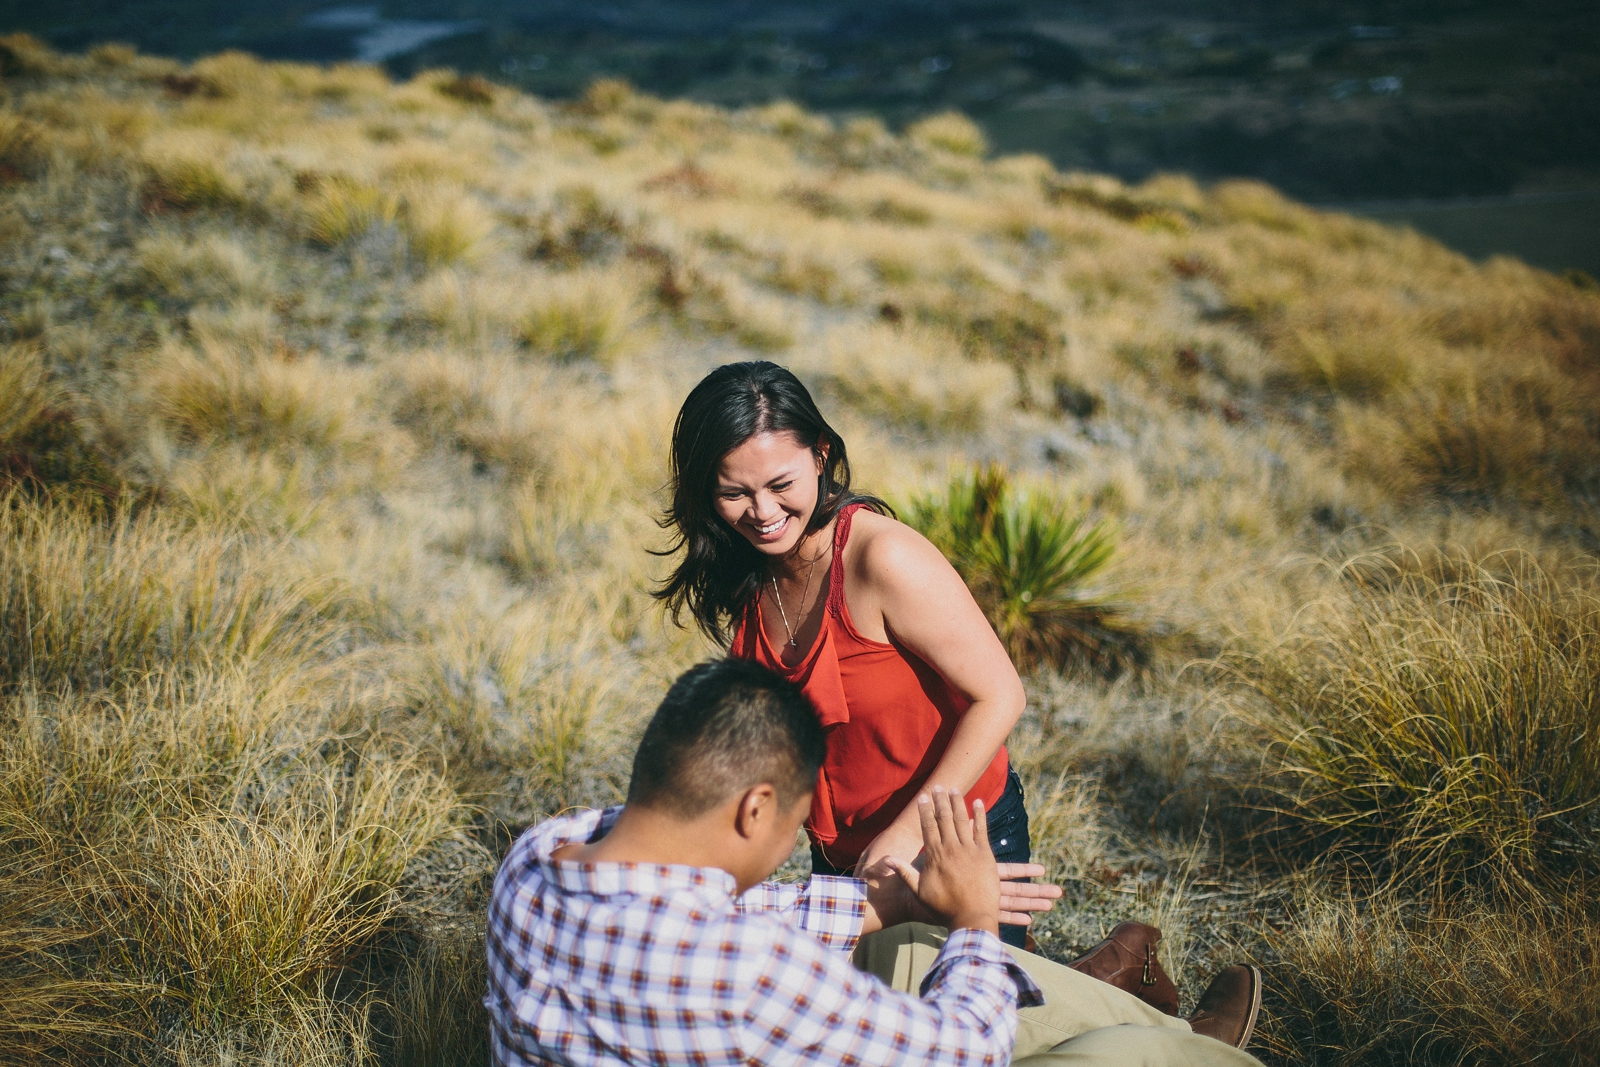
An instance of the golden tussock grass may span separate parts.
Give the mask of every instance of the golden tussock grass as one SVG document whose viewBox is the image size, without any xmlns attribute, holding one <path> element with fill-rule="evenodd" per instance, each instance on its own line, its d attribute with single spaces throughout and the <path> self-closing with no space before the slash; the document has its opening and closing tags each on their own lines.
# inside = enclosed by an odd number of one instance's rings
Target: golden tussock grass
<svg viewBox="0 0 1600 1067">
<path fill-rule="evenodd" d="M 337 1022 L 349 1022 L 351 1007 L 329 996 L 341 973 L 349 982 L 352 961 L 380 961 L 382 937 L 400 922 L 406 906 L 394 889 L 412 859 L 458 831 L 463 812 L 447 786 L 415 762 L 386 756 L 381 749 L 328 750 L 335 735 L 308 703 L 303 687 L 233 672 L 141 681 L 116 694 L 45 697 L 24 689 L 12 704 L 0 767 L 0 806 L 4 807 L 5 894 L 32 894 L 43 903 L 36 920 L 78 932 L 74 948 L 89 977 L 60 977 L 55 1002 L 101 1023 L 93 1029 L 22 1016 L 11 1023 L 22 1046 L 79 1056 L 104 1042 L 138 1059 L 234 1026 L 260 1026 L 281 1042 L 295 1016 L 322 1009 Z M 49 961 L 33 960 L 21 975 L 49 979 Z"/>
<path fill-rule="evenodd" d="M 1281 927 L 1265 932 L 1265 942 L 1282 962 L 1263 1044 L 1285 1062 L 1334 1065 L 1374 1062 L 1422 1064 L 1561 1062 L 1585 1067 L 1596 1062 L 1600 1024 L 1592 1008 L 1600 991 L 1600 955 L 1591 894 L 1579 886 L 1550 898 L 1506 904 L 1487 900 L 1421 907 L 1387 896 L 1359 902 L 1332 902 L 1310 895 Z"/>
<path fill-rule="evenodd" d="M 1445 884 L 1468 876 L 1531 886 L 1547 875 L 1600 870 L 1600 746 L 1593 740 L 1600 725 L 1600 603 L 1589 590 L 1560 588 L 1529 562 L 1513 561 L 1502 575 L 1469 566 L 1463 576 L 1441 580 L 1407 572 L 1385 559 L 1357 558 L 1343 568 L 1350 592 L 1304 612 L 1297 627 L 1262 654 L 1243 658 L 1236 669 L 1262 705 L 1246 713 L 1268 740 L 1272 807 L 1311 831 L 1320 847 L 1355 851 L 1401 879 Z"/>
<path fill-rule="evenodd" d="M 315 494 L 319 478 L 314 462 L 303 455 L 287 457 L 251 451 L 248 447 L 232 444 L 181 455 L 158 446 L 152 448 L 152 472 L 173 496 L 173 501 L 200 523 L 238 524 L 278 534 L 299 535 L 307 533 L 326 509 Z"/>
<path fill-rule="evenodd" d="M 462 191 L 448 188 L 434 187 L 415 190 L 404 201 L 403 225 L 412 253 L 428 267 L 475 260 L 495 227 L 494 218 L 477 200 Z"/>
<path fill-rule="evenodd" d="M 819 354 L 797 353 L 796 366 L 810 371 L 826 391 L 846 403 L 901 427 L 929 433 L 974 431 L 1014 402 L 1015 382 L 1012 372 L 1000 364 L 967 361 L 948 337 L 934 331 L 901 331 L 882 324 L 830 331 Z"/>
<path fill-rule="evenodd" d="M 436 352 L 400 354 L 394 361 L 402 392 L 394 407 L 397 419 L 432 441 L 460 449 L 484 466 L 498 465 L 517 478 L 540 470 L 540 440 L 527 412 L 541 402 L 543 379 L 521 363 L 501 354 L 470 358 Z"/>
<path fill-rule="evenodd" d="M 223 135 L 201 130 L 162 131 L 145 143 L 142 154 L 144 163 L 150 173 L 151 188 L 148 195 L 154 200 L 181 209 L 206 209 L 223 210 L 244 208 L 249 204 L 242 182 L 226 165 L 234 145 Z"/>
<path fill-rule="evenodd" d="M 532 282 L 525 308 L 514 325 L 517 340 L 539 355 L 565 361 L 585 359 L 612 360 L 619 354 L 638 315 L 637 284 L 630 273 L 609 271 L 550 276 Z"/>
<path fill-rule="evenodd" d="M 294 661 L 323 649 L 336 636 L 337 590 L 311 576 L 287 580 L 288 558 L 260 560 L 245 539 L 220 528 L 200 535 L 181 522 L 148 514 L 121 514 L 107 527 L 83 509 L 41 508 L 14 493 L 5 498 L 0 517 L 4 530 L 5 578 L 0 590 L 0 613 L 7 636 L 3 663 L 7 685 L 30 679 L 42 685 L 96 688 L 123 678 L 134 678 L 166 665 L 202 665 L 213 662 Z"/>
<path fill-rule="evenodd" d="M 365 423 L 358 404 L 364 378 L 313 359 L 297 358 L 285 351 L 252 354 L 219 344 L 208 344 L 197 352 L 171 349 L 161 352 L 142 383 L 160 424 L 185 441 L 243 441 L 330 456 L 375 447 L 379 432 Z"/>
<path fill-rule="evenodd" d="M 226 298 L 270 294 L 272 283 L 259 258 L 235 239 L 219 233 L 208 233 L 192 238 L 169 232 L 152 234 L 140 243 L 136 250 L 140 266 L 153 284 L 168 295 L 181 298 Z"/>
<path fill-rule="evenodd" d="M 319 183 L 306 204 L 306 224 L 313 240 L 324 245 L 334 246 L 365 233 L 374 226 L 394 223 L 400 211 L 400 198 L 393 193 L 373 185 L 342 177 L 333 177 Z"/>
<path fill-rule="evenodd" d="M 481 923 L 486 879 L 510 837 L 538 816 L 620 796 L 633 737 L 664 684 L 712 646 L 667 624 L 652 599 L 665 447 L 680 399 L 712 365 L 779 357 L 801 374 L 850 443 L 858 487 L 904 501 L 987 463 L 1116 541 L 1103 575 L 1148 653 L 1099 675 L 1069 665 L 1028 670 L 1029 709 L 1010 746 L 1025 780 L 1037 854 L 1068 887 L 1068 903 L 1037 928 L 1045 952 L 1068 958 L 1129 916 L 1156 922 L 1186 998 L 1235 951 L 1268 965 L 1268 1053 L 1290 1063 L 1581 1061 L 1593 1043 L 1593 915 L 1581 892 L 1594 870 L 1593 579 L 1600 442 L 1600 295 L 1505 259 L 1477 265 L 1415 234 L 1306 208 L 1259 184 L 1061 174 L 1039 157 L 992 158 L 971 121 L 941 114 L 896 134 L 871 117 L 837 122 L 784 103 L 737 111 L 653 99 L 608 81 L 567 107 L 441 70 L 396 85 L 375 67 L 272 64 L 233 52 L 185 66 L 109 45 L 75 57 L 17 35 L 0 39 L 0 280 L 0 1061 L 464 1063 L 483 1059 Z M 990 577 L 1025 623 L 1023 554 L 1005 552 Z"/>
<path fill-rule="evenodd" d="M 35 346 L 11 345 L 0 351 L 0 449 L 7 449 L 20 442 L 45 414 L 54 399 L 47 384 L 43 362 Z"/>
</svg>

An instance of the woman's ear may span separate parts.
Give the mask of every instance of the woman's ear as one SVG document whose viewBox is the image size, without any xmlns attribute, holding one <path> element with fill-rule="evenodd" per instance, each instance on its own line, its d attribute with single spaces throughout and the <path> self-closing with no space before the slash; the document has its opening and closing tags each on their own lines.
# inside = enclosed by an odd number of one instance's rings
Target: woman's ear
<svg viewBox="0 0 1600 1067">
<path fill-rule="evenodd" d="M 818 441 L 813 450 L 818 477 L 824 473 L 831 445 L 827 439 L 823 438 Z"/>
</svg>

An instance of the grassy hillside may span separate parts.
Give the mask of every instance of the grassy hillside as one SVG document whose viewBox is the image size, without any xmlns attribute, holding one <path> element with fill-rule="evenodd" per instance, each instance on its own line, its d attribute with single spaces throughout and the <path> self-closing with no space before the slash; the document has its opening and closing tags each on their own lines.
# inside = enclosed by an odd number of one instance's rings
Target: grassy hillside
<svg viewBox="0 0 1600 1067">
<path fill-rule="evenodd" d="M 1600 1032 L 1600 927 L 1590 883 L 1600 869 L 1600 610 L 1593 569 L 1600 524 L 1600 292 L 1500 259 L 1480 267 L 1414 234 L 1298 207 L 1263 186 L 1158 178 L 1134 188 L 1025 157 L 990 159 L 976 127 L 950 114 L 893 135 L 869 119 L 838 125 L 784 104 L 740 112 L 647 98 L 607 81 L 560 107 L 446 71 L 395 84 L 371 68 L 271 65 L 229 53 L 184 66 L 112 47 L 69 58 L 15 36 L 0 42 L 0 481 L 0 1058 L 74 1062 L 461 1063 L 482 1061 L 480 929 L 487 880 L 508 840 L 542 813 L 615 799 L 635 730 L 671 676 L 712 649 L 666 622 L 651 599 L 666 444 L 677 403 L 706 369 L 737 358 L 775 358 L 807 380 L 851 444 L 861 486 L 921 509 L 981 462 L 1006 470 L 1011 489 L 1116 539 L 1096 591 L 1137 654 L 1030 671 L 1030 709 L 1014 740 L 1040 853 L 1070 891 L 1038 936 L 1047 954 L 1070 956 L 1123 916 L 1160 922 L 1169 967 L 1191 999 L 1213 966 L 1244 953 L 1268 964 L 1267 1056 L 1303 1064 L 1595 1062 Z"/>
</svg>

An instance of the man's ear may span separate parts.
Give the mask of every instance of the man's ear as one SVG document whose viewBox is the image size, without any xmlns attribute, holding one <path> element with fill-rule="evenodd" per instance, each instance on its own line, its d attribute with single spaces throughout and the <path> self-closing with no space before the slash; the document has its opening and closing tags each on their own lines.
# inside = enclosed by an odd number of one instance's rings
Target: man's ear
<svg viewBox="0 0 1600 1067">
<path fill-rule="evenodd" d="M 770 823 L 778 817 L 778 804 L 774 787 L 766 782 L 748 788 L 741 797 L 735 815 L 735 828 L 742 838 L 750 839 L 767 829 Z"/>
</svg>

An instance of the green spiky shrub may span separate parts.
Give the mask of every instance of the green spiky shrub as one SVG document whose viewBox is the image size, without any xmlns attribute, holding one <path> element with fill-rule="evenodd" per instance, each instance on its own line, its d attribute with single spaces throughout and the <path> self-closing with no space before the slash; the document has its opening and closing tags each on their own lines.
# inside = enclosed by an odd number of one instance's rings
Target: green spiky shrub
<svg viewBox="0 0 1600 1067">
<path fill-rule="evenodd" d="M 903 510 L 905 520 L 941 550 L 960 574 L 1019 667 L 1085 665 L 1111 673 L 1143 660 L 1142 634 L 1115 591 L 1096 583 L 1115 553 L 1115 532 L 1106 522 L 1093 522 L 1046 494 L 1016 490 L 1003 468 L 991 465 L 955 476 L 943 492 L 915 497 Z"/>
</svg>

